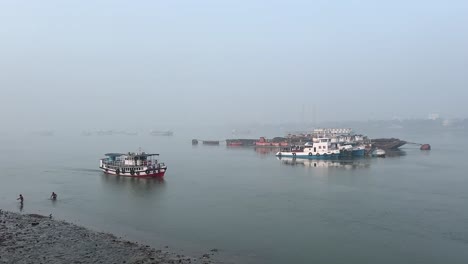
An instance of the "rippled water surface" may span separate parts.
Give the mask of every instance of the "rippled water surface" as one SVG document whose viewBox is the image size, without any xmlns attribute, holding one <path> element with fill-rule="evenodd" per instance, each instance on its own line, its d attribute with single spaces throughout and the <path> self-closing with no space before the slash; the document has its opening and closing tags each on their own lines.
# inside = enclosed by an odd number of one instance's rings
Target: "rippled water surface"
<svg viewBox="0 0 468 264">
<path fill-rule="evenodd" d="M 0 207 L 8 210 L 49 214 L 98 230 L 108 231 L 157 246 L 166 246 L 195 254 L 214 248 L 220 249 L 220 257 L 238 262 L 253 263 L 468 263 L 468 174 L 465 169 L 468 143 L 465 132 L 399 132 L 393 136 L 414 141 L 431 144 L 434 150 L 423 152 L 416 146 L 407 145 L 390 157 L 337 162 L 278 160 L 269 149 L 241 148 L 228 148 L 222 144 L 218 146 L 192 146 L 190 137 L 114 136 L 80 136 L 59 134 L 50 137 L 2 135 L 0 159 Z M 98 160 L 104 153 L 136 151 L 139 146 L 149 152 L 161 152 L 161 158 L 169 167 L 165 180 L 137 179 L 103 175 L 98 169 Z M 24 207 L 20 209 L 16 199 L 20 192 L 26 197 Z M 48 199 L 52 191 L 58 192 L 59 198 L 55 203 Z"/>
</svg>

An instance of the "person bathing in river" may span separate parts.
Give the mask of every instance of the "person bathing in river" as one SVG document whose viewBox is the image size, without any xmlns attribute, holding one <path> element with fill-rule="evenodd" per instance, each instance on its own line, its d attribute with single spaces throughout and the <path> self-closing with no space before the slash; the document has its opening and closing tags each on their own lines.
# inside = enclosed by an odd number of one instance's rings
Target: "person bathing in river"
<svg viewBox="0 0 468 264">
<path fill-rule="evenodd" d="M 24 198 L 21 193 L 20 195 L 19 193 L 19 197 L 16 199 L 21 201 L 19 202 L 22 204 L 23 204 Z"/>
<path fill-rule="evenodd" d="M 57 198 L 57 194 L 54 192 L 52 192 L 51 198 L 52 200 L 56 200 Z"/>
</svg>

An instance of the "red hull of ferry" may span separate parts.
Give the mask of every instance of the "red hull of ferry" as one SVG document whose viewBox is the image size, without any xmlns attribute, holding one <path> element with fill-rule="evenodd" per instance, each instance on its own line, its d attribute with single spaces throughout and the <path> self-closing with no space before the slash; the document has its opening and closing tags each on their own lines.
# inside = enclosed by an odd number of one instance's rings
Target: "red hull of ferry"
<svg viewBox="0 0 468 264">
<path fill-rule="evenodd" d="M 165 173 L 168 170 L 166 169 L 165 171 L 161 172 L 147 174 L 143 172 L 143 173 L 131 175 L 130 173 L 123 173 L 117 174 L 113 171 L 107 171 L 103 170 L 104 173 L 108 175 L 112 175 L 119 176 L 128 177 L 147 178 L 159 178 L 164 177 Z"/>
</svg>

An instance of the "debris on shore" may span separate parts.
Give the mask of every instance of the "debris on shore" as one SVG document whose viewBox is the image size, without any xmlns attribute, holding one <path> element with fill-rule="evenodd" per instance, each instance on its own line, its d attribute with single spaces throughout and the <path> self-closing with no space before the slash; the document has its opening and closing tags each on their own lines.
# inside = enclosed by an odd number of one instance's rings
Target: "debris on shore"
<svg viewBox="0 0 468 264">
<path fill-rule="evenodd" d="M 197 257 L 186 256 L 163 250 L 159 250 L 140 244 L 120 239 L 111 234 L 97 232 L 63 221 L 54 220 L 46 216 L 35 214 L 21 214 L 10 212 L 0 211 L 0 263 L 120 263 L 138 264 L 155 263 L 173 263 L 190 264 L 201 263 L 205 264 L 218 262 L 204 255 Z"/>
</svg>

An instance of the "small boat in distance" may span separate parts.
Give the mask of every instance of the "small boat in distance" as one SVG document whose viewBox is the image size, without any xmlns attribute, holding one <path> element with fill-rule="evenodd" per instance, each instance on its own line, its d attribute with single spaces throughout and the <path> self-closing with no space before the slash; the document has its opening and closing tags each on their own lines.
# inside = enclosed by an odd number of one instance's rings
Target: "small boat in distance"
<svg viewBox="0 0 468 264">
<path fill-rule="evenodd" d="M 260 147 L 262 146 L 265 147 L 269 146 L 268 147 L 272 146 L 277 147 L 284 146 L 284 147 L 289 145 L 288 142 L 281 138 L 275 138 L 272 140 L 268 140 L 264 137 L 260 137 L 260 139 L 259 140 L 255 142 L 255 146 Z"/>
<path fill-rule="evenodd" d="M 243 146 L 243 142 L 241 141 L 228 141 L 226 142 L 227 146 L 233 147 L 242 146 Z"/>
<path fill-rule="evenodd" d="M 219 145 L 220 143 L 219 141 L 215 140 L 204 140 L 201 142 L 205 145 Z"/>
<path fill-rule="evenodd" d="M 130 153 L 125 154 L 121 153 L 109 153 L 105 154 L 106 158 L 100 159 L 100 168 L 104 173 L 114 175 L 133 177 L 163 177 L 168 168 L 165 164 L 158 161 L 157 158 L 160 154 L 151 154 L 143 152 L 135 153 Z"/>
<path fill-rule="evenodd" d="M 386 151 L 382 149 L 376 148 L 378 149 L 375 149 L 372 153 L 371 152 L 372 156 L 377 157 L 385 157 L 386 155 Z"/>
<path fill-rule="evenodd" d="M 162 131 L 152 130 L 151 132 L 150 130 L 150 135 L 155 136 L 173 136 L 174 132 L 169 130 L 167 131 Z"/>
<path fill-rule="evenodd" d="M 226 145 L 229 146 L 244 146 L 242 147 L 251 146 L 255 146 L 256 144 L 254 143 L 258 140 L 256 139 L 243 139 L 239 138 L 237 139 L 226 139 Z"/>
</svg>

